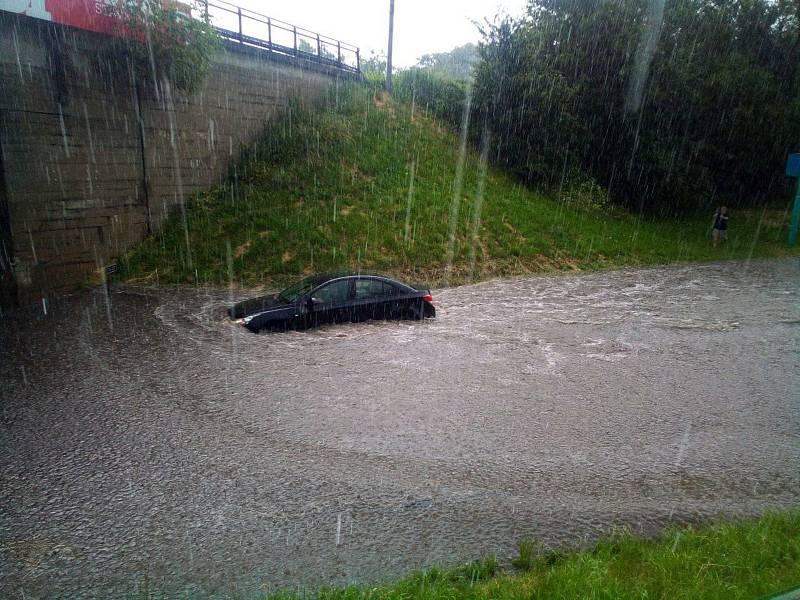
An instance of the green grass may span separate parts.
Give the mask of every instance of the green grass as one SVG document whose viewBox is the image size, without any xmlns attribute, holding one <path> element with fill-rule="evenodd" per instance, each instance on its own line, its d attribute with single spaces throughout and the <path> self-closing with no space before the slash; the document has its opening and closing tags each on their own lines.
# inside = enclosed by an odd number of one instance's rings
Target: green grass
<svg viewBox="0 0 800 600">
<path fill-rule="evenodd" d="M 569 553 L 539 553 L 524 562 L 525 569 L 517 572 L 502 572 L 493 558 L 452 569 L 433 568 L 410 576 L 395 584 L 378 587 L 356 587 L 321 591 L 312 597 L 329 600 L 363 600 L 546 599 L 728 600 L 751 599 L 772 595 L 800 584 L 800 511 L 779 514 L 768 514 L 757 520 L 735 523 L 722 523 L 704 528 L 671 529 L 658 539 L 649 541 L 626 533 L 610 537 L 588 550 Z M 291 600 L 309 595 L 278 594 L 268 597 L 273 600 Z"/>
<path fill-rule="evenodd" d="M 393 103 L 364 87 L 346 87 L 315 108 L 296 106 L 269 124 L 261 140 L 245 152 L 224 184 L 192 200 L 184 218 L 176 213 L 161 230 L 120 261 L 124 278 L 134 282 L 203 282 L 211 284 L 278 285 L 305 273 L 342 268 L 373 269 L 428 283 L 455 283 L 499 275 L 562 270 L 579 270 L 662 263 L 787 255 L 785 211 L 732 211 L 728 243 L 712 249 L 709 232 L 711 213 L 696 220 L 643 221 L 619 209 L 584 208 L 530 191 L 497 168 L 488 168 L 477 236 L 472 235 L 481 168 L 478 153 L 470 148 L 465 157 L 463 188 L 453 211 L 454 183 L 459 155 L 458 136 L 409 105 Z M 411 164 L 415 170 L 413 195 L 408 203 Z M 449 246 L 453 256 L 451 270 L 446 267 Z M 455 228 L 450 228 L 450 214 L 458 214 Z"/>
</svg>

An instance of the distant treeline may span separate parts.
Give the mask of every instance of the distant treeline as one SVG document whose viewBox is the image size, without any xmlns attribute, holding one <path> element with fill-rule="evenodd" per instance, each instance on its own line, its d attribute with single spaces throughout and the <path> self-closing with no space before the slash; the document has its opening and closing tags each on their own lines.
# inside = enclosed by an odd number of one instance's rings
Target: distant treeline
<svg viewBox="0 0 800 600">
<path fill-rule="evenodd" d="M 786 154 L 800 145 L 800 4 L 793 0 L 666 0 L 574 0 L 531 0 L 525 18 L 504 20 L 486 25 L 472 88 L 423 69 L 408 69 L 397 78 L 396 94 L 429 110 L 455 127 L 460 127 L 466 95 L 471 93 L 470 133 L 475 140 L 489 131 L 492 158 L 527 182 L 556 188 L 579 171 L 598 179 L 616 201 L 640 212 L 668 214 L 723 203 L 739 206 L 757 205 L 788 194 L 784 170 Z"/>
</svg>

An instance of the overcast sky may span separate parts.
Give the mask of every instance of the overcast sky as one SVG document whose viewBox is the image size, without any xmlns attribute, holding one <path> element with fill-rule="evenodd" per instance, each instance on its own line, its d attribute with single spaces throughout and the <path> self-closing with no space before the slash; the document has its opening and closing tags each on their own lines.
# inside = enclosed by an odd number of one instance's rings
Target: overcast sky
<svg viewBox="0 0 800 600">
<path fill-rule="evenodd" d="M 398 66 L 411 66 L 423 54 L 446 51 L 468 42 L 477 42 L 480 37 L 472 21 L 491 17 L 499 12 L 519 16 L 524 10 L 527 0 L 395 0 L 395 25 L 393 62 Z M 389 0 L 294 0 L 289 2 L 273 0 L 230 0 L 234 3 L 258 12 L 359 46 L 363 57 L 368 58 L 371 49 L 385 54 L 387 48 Z"/>
</svg>

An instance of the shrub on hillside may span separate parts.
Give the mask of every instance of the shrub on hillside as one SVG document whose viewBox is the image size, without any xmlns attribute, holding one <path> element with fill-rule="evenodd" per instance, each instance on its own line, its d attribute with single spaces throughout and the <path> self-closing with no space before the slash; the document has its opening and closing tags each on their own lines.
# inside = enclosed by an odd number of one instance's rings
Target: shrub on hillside
<svg viewBox="0 0 800 600">
<path fill-rule="evenodd" d="M 603 187 L 594 179 L 583 172 L 578 170 L 572 170 L 565 178 L 564 182 L 561 187 L 560 194 L 557 196 L 560 201 L 575 208 L 586 209 L 604 209 L 608 207 L 609 203 L 609 195 L 607 190 Z"/>
<path fill-rule="evenodd" d="M 467 92 L 467 84 L 427 70 L 415 67 L 397 73 L 393 79 L 394 96 L 398 101 L 413 103 L 416 109 L 422 109 L 456 130 L 461 127 Z"/>
<path fill-rule="evenodd" d="M 149 82 L 157 86 L 165 79 L 178 89 L 190 93 L 197 91 L 202 84 L 209 72 L 213 55 L 221 48 L 221 39 L 208 21 L 205 5 L 195 0 L 188 5 L 157 0 L 119 0 L 102 5 L 103 14 L 112 17 L 115 27 L 116 42 L 111 47 L 116 59 L 122 58 L 130 64 L 137 82 Z"/>
</svg>

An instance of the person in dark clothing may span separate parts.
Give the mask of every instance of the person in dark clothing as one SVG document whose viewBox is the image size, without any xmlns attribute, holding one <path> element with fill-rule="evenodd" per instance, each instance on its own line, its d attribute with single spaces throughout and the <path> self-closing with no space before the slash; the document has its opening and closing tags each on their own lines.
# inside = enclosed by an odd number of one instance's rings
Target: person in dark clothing
<svg viewBox="0 0 800 600">
<path fill-rule="evenodd" d="M 716 247 L 720 241 L 724 241 L 727 240 L 728 212 L 726 206 L 722 206 L 715 212 L 712 233 L 712 242 L 714 247 Z"/>
</svg>

